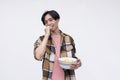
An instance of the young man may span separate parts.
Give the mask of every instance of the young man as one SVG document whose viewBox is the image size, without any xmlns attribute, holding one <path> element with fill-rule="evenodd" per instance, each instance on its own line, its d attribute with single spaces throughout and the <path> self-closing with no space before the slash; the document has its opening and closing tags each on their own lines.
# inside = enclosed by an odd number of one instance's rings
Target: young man
<svg viewBox="0 0 120 80">
<path fill-rule="evenodd" d="M 78 59 L 75 55 L 76 51 L 74 41 L 72 37 L 64 33 L 60 30 L 58 25 L 60 18 L 59 14 L 54 10 L 52 10 L 44 12 L 41 19 L 43 23 L 45 26 L 45 33 L 44 35 L 39 37 L 34 44 L 34 55 L 35 59 L 40 60 L 42 60 L 42 64 L 43 76 L 42 80 L 75 80 L 75 74 L 74 69 L 76 69 L 81 66 L 81 62 L 80 59 Z M 62 69 L 59 64 L 58 62 L 58 58 L 60 57 L 70 57 L 77 58 L 77 62 L 76 64 L 72 64 L 70 67 L 70 69 Z"/>
</svg>

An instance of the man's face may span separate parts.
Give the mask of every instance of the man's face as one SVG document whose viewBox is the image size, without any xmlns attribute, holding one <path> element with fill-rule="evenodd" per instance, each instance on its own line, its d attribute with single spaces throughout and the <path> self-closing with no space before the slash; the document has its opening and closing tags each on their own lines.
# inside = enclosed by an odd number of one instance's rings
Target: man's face
<svg viewBox="0 0 120 80">
<path fill-rule="evenodd" d="M 45 26 L 50 26 L 50 30 L 53 31 L 55 31 L 58 27 L 58 25 L 59 19 L 55 20 L 56 19 L 53 19 L 51 15 L 47 14 L 45 17 Z"/>
</svg>

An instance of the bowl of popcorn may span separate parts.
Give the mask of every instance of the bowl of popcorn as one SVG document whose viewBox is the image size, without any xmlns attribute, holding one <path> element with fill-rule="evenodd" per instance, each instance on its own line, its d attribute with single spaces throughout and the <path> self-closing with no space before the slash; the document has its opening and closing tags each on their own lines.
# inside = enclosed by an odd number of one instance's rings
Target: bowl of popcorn
<svg viewBox="0 0 120 80">
<path fill-rule="evenodd" d="M 76 58 L 68 57 L 62 57 L 58 59 L 59 61 L 60 67 L 64 68 L 65 69 L 70 69 L 70 65 L 76 63 L 77 59 Z"/>
</svg>

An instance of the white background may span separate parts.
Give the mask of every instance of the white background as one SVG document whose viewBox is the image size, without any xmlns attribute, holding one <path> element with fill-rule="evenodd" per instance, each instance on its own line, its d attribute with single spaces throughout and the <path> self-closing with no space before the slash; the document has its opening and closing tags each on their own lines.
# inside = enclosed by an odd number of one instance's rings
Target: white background
<svg viewBox="0 0 120 80">
<path fill-rule="evenodd" d="M 43 12 L 47 10 L 51 10 L 52 9 L 58 11 L 61 17 L 59 26 L 62 31 L 65 32 L 73 37 L 75 41 L 76 45 L 77 52 L 76 55 L 81 59 L 82 63 L 82 67 L 76 70 L 76 74 L 77 80 L 120 80 L 120 1 L 118 0 L 0 0 L 0 80 L 41 80 L 42 75 L 41 62 L 35 60 L 33 56 L 33 45 L 35 41 L 39 36 L 44 34 L 44 27 L 40 19 Z"/>
</svg>

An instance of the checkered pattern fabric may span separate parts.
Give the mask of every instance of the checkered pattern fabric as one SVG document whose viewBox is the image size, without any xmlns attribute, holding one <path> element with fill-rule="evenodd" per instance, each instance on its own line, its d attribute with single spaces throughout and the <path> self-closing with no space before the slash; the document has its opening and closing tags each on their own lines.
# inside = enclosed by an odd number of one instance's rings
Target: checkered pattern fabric
<svg viewBox="0 0 120 80">
<path fill-rule="evenodd" d="M 48 43 L 47 44 L 45 53 L 41 61 L 43 61 L 42 66 L 43 75 L 43 79 L 41 80 L 51 80 L 53 67 L 54 63 L 55 53 L 55 48 L 52 42 L 52 40 L 51 35 L 48 40 Z M 62 42 L 60 52 L 60 57 L 72 57 L 77 58 L 75 55 L 76 51 L 74 41 L 72 37 L 66 34 L 61 31 L 60 30 L 61 34 Z M 65 70 L 64 68 L 65 76 L 65 80 L 76 80 L 75 78 L 75 74 L 74 70 Z M 41 36 L 38 38 L 34 44 L 34 56 L 36 60 L 35 54 L 36 56 L 35 49 L 40 46 L 42 39 L 43 41 L 44 36 L 45 35 Z"/>
</svg>

